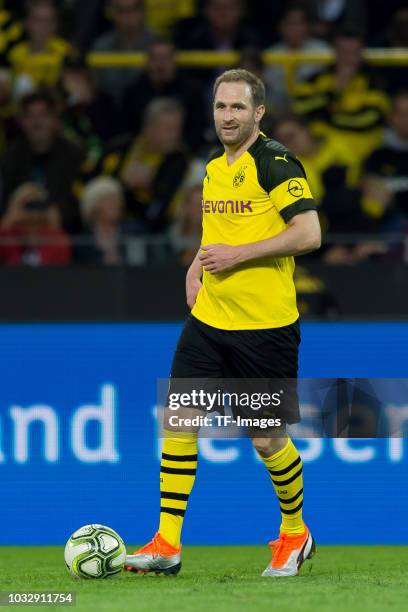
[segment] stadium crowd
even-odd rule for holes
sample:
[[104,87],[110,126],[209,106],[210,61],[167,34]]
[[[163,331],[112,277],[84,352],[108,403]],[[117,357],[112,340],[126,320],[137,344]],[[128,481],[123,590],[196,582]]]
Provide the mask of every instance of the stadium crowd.
[[[221,68],[181,69],[176,60],[177,50],[239,51],[239,66],[258,74],[266,83],[267,111],[262,129],[294,152],[304,165],[328,241],[315,257],[330,263],[351,263],[370,258],[402,258],[404,237],[408,235],[408,96],[407,67],[380,67],[364,62],[365,47],[408,47],[408,11],[403,2],[380,3],[357,0],[307,0],[303,2],[220,0],[59,0],[31,0],[27,2],[0,0],[0,144],[1,166],[0,229],[0,264],[54,265],[59,264],[116,264],[146,261],[139,248],[147,236],[156,254],[188,266],[201,239],[201,185],[206,158],[217,142],[212,123],[211,85]],[[298,65],[289,80],[282,66],[264,64],[262,51],[334,52],[334,63],[308,63]],[[89,67],[88,53],[122,53],[144,51],[147,63],[142,67]]]

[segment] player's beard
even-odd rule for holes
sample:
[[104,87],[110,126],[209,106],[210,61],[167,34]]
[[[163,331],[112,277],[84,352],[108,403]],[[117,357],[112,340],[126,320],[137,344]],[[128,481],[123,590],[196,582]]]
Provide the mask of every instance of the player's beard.
[[216,132],[219,139],[223,145],[237,148],[249,138],[253,132],[255,123],[251,122],[241,124],[235,123],[231,125],[234,126],[234,129],[225,130],[222,125],[216,125]]

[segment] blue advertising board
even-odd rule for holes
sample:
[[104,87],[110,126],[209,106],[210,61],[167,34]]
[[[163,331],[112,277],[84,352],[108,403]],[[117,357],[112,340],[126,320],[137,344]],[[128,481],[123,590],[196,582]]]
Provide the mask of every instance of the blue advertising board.
[[[156,378],[167,376],[181,324],[163,324],[71,324],[1,325],[0,462],[1,495],[0,514],[0,544],[62,544],[77,527],[91,522],[107,524],[117,530],[127,542],[145,542],[157,529],[159,501],[158,491],[160,444],[156,414]],[[320,543],[408,543],[408,443],[403,438],[377,440],[317,439],[297,440],[305,465],[305,518]],[[280,514],[267,472],[247,440],[201,439],[198,473],[186,516],[183,537],[185,544],[238,544],[263,543],[276,536]],[[302,327],[301,377],[407,377],[408,349],[408,323],[304,323]]]

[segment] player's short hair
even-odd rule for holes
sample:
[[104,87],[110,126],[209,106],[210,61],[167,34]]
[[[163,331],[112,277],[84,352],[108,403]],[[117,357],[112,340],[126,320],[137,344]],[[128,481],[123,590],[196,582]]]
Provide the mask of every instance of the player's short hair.
[[254,74],[244,69],[237,68],[235,69],[228,70],[221,74],[215,81],[213,89],[213,97],[215,100],[216,93],[220,84],[224,82],[228,83],[239,82],[245,82],[250,86],[254,108],[265,104],[265,87],[262,81]]

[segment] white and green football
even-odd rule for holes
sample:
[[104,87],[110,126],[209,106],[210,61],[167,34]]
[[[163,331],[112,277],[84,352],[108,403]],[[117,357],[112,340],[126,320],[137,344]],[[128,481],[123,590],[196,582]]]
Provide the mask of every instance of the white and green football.
[[126,552],[125,545],[121,537],[112,529],[103,525],[95,524],[90,524],[82,527],[73,533],[66,544],[64,554],[65,562],[68,570],[73,576],[83,578],[104,578],[112,576],[121,572],[123,568],[126,556]]

